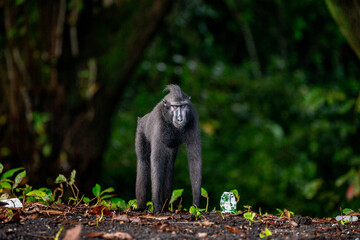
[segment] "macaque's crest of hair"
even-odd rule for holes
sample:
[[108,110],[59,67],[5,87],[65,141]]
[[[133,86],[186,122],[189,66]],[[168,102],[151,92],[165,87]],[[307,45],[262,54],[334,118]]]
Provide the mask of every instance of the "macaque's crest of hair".
[[165,87],[164,92],[168,92],[170,93],[166,95],[165,98],[167,101],[172,102],[184,100],[190,100],[189,96],[188,96],[183,92],[179,86],[174,84],[170,84]]

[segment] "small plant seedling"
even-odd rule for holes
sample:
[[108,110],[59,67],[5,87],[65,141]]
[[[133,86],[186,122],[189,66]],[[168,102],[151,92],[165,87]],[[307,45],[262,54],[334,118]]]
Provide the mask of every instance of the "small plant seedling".
[[342,221],[344,220],[340,220],[340,224],[344,226],[347,222],[348,223],[350,222],[348,220]]
[[265,233],[264,234],[262,233],[259,234],[259,237],[262,238],[267,237],[272,235],[271,231],[266,227],[265,229]]
[[23,206],[27,198],[26,195],[28,193],[31,191],[32,187],[27,184],[25,184],[25,187],[19,188],[19,186],[16,190],[17,192],[21,192],[22,194],[23,195],[18,198],[21,199],[22,199]]
[[25,195],[26,199],[26,202],[35,202],[39,201],[45,204],[48,204],[49,202],[53,202],[54,200],[53,194],[51,190],[46,188],[42,188],[31,190],[31,187],[29,190]]
[[170,211],[174,212],[173,211],[173,204],[177,199],[181,197],[184,190],[185,189],[176,189],[174,190],[173,190],[171,198],[169,204],[170,202]]
[[209,211],[208,210],[209,201],[209,197],[207,191],[203,188],[201,188],[201,196],[207,199],[206,207],[205,212]]
[[229,191],[233,193],[236,199],[236,203],[238,203],[240,199],[240,196],[237,189],[232,189],[234,190]]
[[101,214],[99,218],[98,216],[96,219],[96,227],[98,227],[98,225],[102,220],[104,215],[104,211],[105,207],[104,206],[101,210]]
[[108,199],[114,196],[116,195],[114,194],[107,194],[105,193],[110,193],[114,192],[114,188],[108,188],[102,191],[101,190],[101,186],[98,184],[96,184],[92,189],[92,191],[97,200],[97,201],[95,205],[97,205],[101,202],[106,199]]
[[65,226],[59,226],[59,230],[54,238],[54,240],[59,240],[61,232],[63,231],[64,227]]
[[[126,201],[120,198],[114,197],[115,198],[110,198],[108,202],[107,200],[107,205],[108,205],[107,207],[111,209],[117,209],[126,210],[126,209],[128,206],[129,205],[125,202]],[[84,197],[84,201],[85,203],[85,199]]]
[[244,218],[249,221],[249,226],[251,226],[251,223],[256,221],[254,220],[256,215],[256,213],[254,212],[247,212],[243,214]]
[[15,173],[19,171],[25,169],[22,167],[11,169],[3,173],[2,173],[4,168],[2,164],[0,162],[0,175],[1,173],[0,182],[0,194],[3,193],[8,189],[8,191],[11,191],[11,193],[14,197],[14,189],[18,187],[21,182],[25,177],[26,176],[26,172],[25,170],[21,172],[16,175],[14,180],[9,179],[12,178]]
[[[118,201],[114,201],[116,204],[117,208],[122,209],[120,210],[125,210],[127,207],[126,201],[120,198],[119,199]],[[112,198],[111,200],[113,200]]]
[[284,215],[284,211],[278,208],[275,209],[279,212],[280,217]]
[[247,205],[242,206],[248,211],[246,212],[250,212],[251,211],[251,207],[253,206]]
[[342,211],[343,214],[347,214],[346,215],[354,212],[352,209],[348,208],[344,208]]
[[150,201],[146,203],[146,207],[147,205],[149,207],[149,211],[153,212],[153,203],[154,202]]
[[192,206],[191,206],[189,210],[190,213],[195,216],[196,221],[198,218],[201,214],[201,213],[198,207]]
[[286,209],[282,210],[278,208],[275,209],[279,212],[279,216],[282,217],[284,216],[289,218],[294,216],[294,212],[290,211]]
[[128,206],[127,209],[128,207],[131,211],[131,208],[133,210],[137,209],[137,200],[135,199],[131,200],[129,200],[128,202]]
[[56,179],[55,182],[56,184],[60,184],[60,187],[55,189],[54,192],[54,196],[58,190],[59,191],[62,192],[58,198],[58,202],[59,201],[63,194],[63,183],[65,183],[71,188],[73,195],[73,197],[69,197],[69,202],[73,200],[76,206],[81,200],[79,198],[79,190],[76,186],[75,184],[76,170],[74,169],[71,173],[70,177],[68,180],[64,175],[60,174]]

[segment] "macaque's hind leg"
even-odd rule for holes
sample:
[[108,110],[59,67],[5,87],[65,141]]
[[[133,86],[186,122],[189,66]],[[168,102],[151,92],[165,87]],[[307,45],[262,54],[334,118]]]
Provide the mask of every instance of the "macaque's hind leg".
[[164,184],[162,194],[161,193],[162,202],[164,202],[163,211],[168,211],[168,208],[172,194],[173,188],[174,165],[177,156],[178,150],[178,148],[173,148],[175,149],[170,150],[170,155],[168,160],[166,164],[164,176]]
[[136,189],[137,209],[142,210],[144,210],[146,206],[146,201],[147,191],[150,181],[150,171],[151,173],[150,164],[150,145],[143,136],[140,136],[140,134],[137,134],[136,138],[136,142],[137,166]]
[[164,200],[163,196],[165,177],[165,173],[170,170],[165,167],[167,167],[167,163],[169,160],[170,155],[168,150],[166,146],[161,146],[157,146],[152,148],[151,153],[151,173],[152,195],[152,200],[154,208],[154,212],[161,212],[164,208],[165,201]]

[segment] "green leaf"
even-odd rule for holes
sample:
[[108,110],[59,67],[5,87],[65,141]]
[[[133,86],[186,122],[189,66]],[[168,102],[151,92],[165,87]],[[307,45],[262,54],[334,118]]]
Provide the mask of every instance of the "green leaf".
[[243,214],[244,218],[248,220],[253,220],[256,214],[253,212],[247,212]]
[[185,189],[175,189],[174,191],[173,189],[172,195],[170,200],[170,204],[174,203],[179,197],[181,197],[184,190]]
[[234,189],[229,192],[232,192],[235,196],[237,200],[239,197],[240,197],[237,189]]
[[201,196],[206,197],[204,198],[208,198],[208,194],[207,191],[203,188],[201,188]]
[[5,189],[11,189],[11,184],[8,182],[3,181],[1,182],[0,183],[0,188]]
[[260,235],[259,233],[260,238],[269,237],[267,236],[272,236],[272,235],[271,231],[267,228],[265,230],[265,234],[260,233]]
[[116,194],[109,194],[101,196],[101,199],[106,199],[116,196]]
[[2,173],[3,169],[4,169],[3,164],[0,163],[0,175]]
[[122,209],[122,210],[126,208],[127,208],[128,204],[127,206],[126,201],[120,198],[111,198],[110,201],[115,204],[116,204],[116,207]]
[[67,182],[66,177],[62,174],[58,174],[60,175],[56,178],[55,183],[57,184],[65,182]]
[[99,194],[102,195],[105,193],[110,193],[115,191],[114,188],[110,187],[111,188],[108,188],[104,190]]
[[9,198],[9,194],[7,193],[2,194],[0,196],[0,200],[5,200]]
[[149,211],[153,211],[153,203],[150,201],[146,203],[146,206],[149,206]]
[[271,231],[267,228],[265,230],[265,235],[267,236],[271,236],[272,235]]
[[193,206],[191,206],[189,210],[190,213],[194,215],[196,215],[196,208]]
[[17,168],[11,169],[6,172],[3,174],[2,173],[1,180],[3,179],[7,179],[13,176],[14,174],[15,173],[20,170],[25,169],[22,167]]
[[84,203],[87,203],[91,200],[87,197],[84,197],[83,200]]
[[18,176],[15,177],[15,181],[13,185],[13,189],[17,187],[25,177],[26,176],[26,172],[25,170],[23,171],[16,175]]
[[44,197],[46,196],[46,193],[40,190],[33,190],[31,191],[25,195],[29,196],[42,197]]
[[345,208],[345,210],[344,208],[342,212],[344,213],[342,214],[349,214],[355,212],[353,210],[349,208]]
[[137,208],[137,200],[135,199],[131,200],[128,201],[128,206],[135,208]]
[[73,185],[75,182],[76,172],[75,168],[71,173],[70,180],[69,181],[69,185]]
[[278,208],[275,209],[281,214],[285,213],[284,212],[284,211]]
[[52,147],[50,143],[49,145],[48,143],[44,145],[42,149],[42,152],[45,157],[49,157],[50,156],[52,151]]
[[92,191],[94,195],[94,196],[99,197],[100,197],[101,187],[99,184],[96,184],[92,189]]

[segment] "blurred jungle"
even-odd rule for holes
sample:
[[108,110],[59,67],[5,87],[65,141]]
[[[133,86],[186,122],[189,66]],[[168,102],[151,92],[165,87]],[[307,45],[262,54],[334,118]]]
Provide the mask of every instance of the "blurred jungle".
[[[276,208],[286,208],[298,214],[314,216],[332,216],[339,212],[339,207],[360,208],[360,1],[328,0],[324,1],[248,0],[181,0],[88,0],[1,0],[0,5],[0,85],[0,158],[6,169],[24,166],[28,174],[27,183],[37,186],[51,186],[59,173],[68,174],[76,168],[80,191],[87,193],[96,182],[105,187],[114,187],[118,196],[127,200],[135,198],[136,158],[134,144],[137,117],[145,115],[162,99],[164,86],[171,83],[179,84],[191,98],[199,113],[202,137],[203,185],[210,195],[210,209],[218,207],[222,192],[237,188],[241,196],[239,206],[251,205],[255,211],[261,206],[262,212],[274,212]],[[176,164],[174,188],[185,188],[182,205],[188,208],[192,202],[185,147],[181,147]]]

